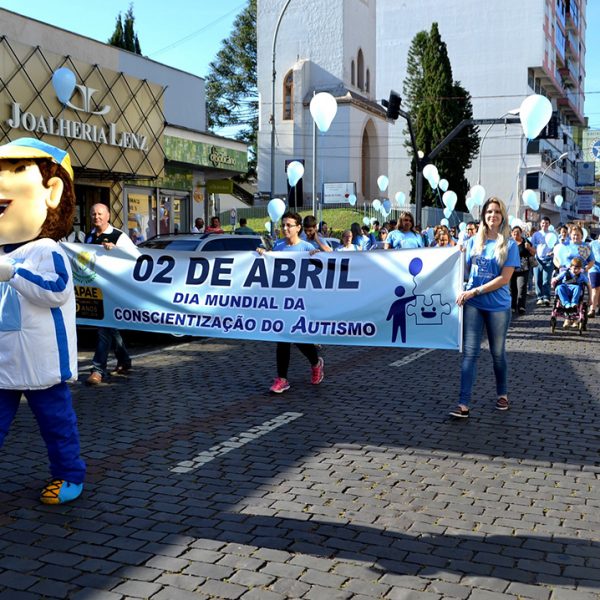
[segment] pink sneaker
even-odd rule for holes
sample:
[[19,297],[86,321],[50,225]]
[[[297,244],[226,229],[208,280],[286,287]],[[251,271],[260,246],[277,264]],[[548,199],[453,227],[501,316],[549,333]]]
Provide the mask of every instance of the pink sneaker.
[[324,360],[320,356],[317,365],[311,367],[312,373],[311,380],[311,384],[316,385],[320,384],[324,378]]
[[290,385],[287,379],[276,377],[274,382],[270,389],[270,392],[275,393],[282,393],[290,389]]

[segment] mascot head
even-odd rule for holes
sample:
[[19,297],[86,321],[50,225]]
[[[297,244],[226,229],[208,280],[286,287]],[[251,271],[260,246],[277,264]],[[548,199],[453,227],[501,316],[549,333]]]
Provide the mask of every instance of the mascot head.
[[22,243],[41,238],[50,238],[57,241],[67,236],[71,231],[75,206],[75,196],[73,182],[73,172],[68,153],[56,147],[34,138],[21,138],[0,147],[0,245]]

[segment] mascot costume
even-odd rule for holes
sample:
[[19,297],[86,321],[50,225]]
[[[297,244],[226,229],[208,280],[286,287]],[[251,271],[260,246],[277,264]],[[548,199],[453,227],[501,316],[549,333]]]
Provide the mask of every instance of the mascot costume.
[[71,232],[75,202],[72,168],[69,155],[64,151],[34,138],[21,138],[0,147],[0,447],[2,445],[19,406],[21,395],[25,396],[34,415],[47,448],[52,479],[41,492],[40,501],[46,504],[59,504],[72,501],[82,493],[86,463],[81,459],[77,422],[67,382],[77,379],[77,355],[74,288],[68,258],[57,242]]

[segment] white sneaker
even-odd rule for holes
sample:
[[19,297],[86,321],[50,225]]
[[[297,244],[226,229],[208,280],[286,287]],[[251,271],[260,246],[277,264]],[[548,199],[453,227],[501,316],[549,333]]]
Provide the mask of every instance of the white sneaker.
[[544,304],[544,301],[542,299],[538,299],[536,303],[536,305],[538,305],[539,306]]
[[563,323],[563,328],[568,328],[572,326],[572,321],[569,319],[565,319],[565,321]]

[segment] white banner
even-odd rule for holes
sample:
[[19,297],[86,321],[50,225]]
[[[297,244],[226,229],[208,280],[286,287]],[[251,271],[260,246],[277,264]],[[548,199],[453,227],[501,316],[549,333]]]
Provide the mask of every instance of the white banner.
[[77,300],[77,324],[91,325],[186,335],[329,344],[461,349],[461,312],[455,303],[463,282],[463,254],[455,248],[426,248],[417,250],[319,253],[315,255],[291,252],[267,253],[263,257],[254,252],[202,253],[169,252],[143,249],[139,256],[130,256],[118,248],[108,251],[97,245],[62,244],[71,259]]

